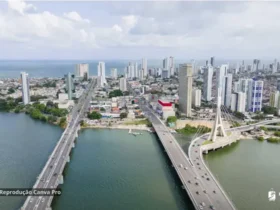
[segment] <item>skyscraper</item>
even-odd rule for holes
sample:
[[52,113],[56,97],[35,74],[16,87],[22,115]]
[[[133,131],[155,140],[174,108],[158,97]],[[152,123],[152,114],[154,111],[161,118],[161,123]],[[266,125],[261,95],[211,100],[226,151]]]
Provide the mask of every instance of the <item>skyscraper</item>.
[[204,79],[203,86],[203,96],[204,100],[209,101],[213,100],[212,99],[212,83],[213,71],[213,67],[211,66],[206,66],[208,67],[204,68],[203,79]]
[[280,92],[278,91],[273,92],[270,96],[270,101],[269,103],[271,107],[274,107],[279,109],[280,107],[280,102],[279,98],[280,100],[279,96],[280,98]]
[[273,64],[272,73],[276,73],[277,71],[277,59],[275,59]]
[[89,76],[89,65],[84,63],[85,64],[77,64],[76,67],[76,75],[77,77],[81,77],[85,79],[86,80],[88,80]]
[[101,87],[104,87],[104,84],[106,84],[106,79],[105,66],[105,62],[99,62],[97,67],[98,73],[98,75],[100,78]]
[[245,106],[246,98],[245,96],[246,94],[242,92],[237,92],[239,93],[235,93],[231,94],[231,106],[230,106],[232,111],[245,112]]
[[24,104],[25,105],[29,103],[30,103],[30,98],[29,85],[29,81],[28,74],[25,72],[21,72],[21,76],[22,90],[22,100]]
[[231,103],[230,104],[231,100],[232,86],[232,74],[227,74],[225,77],[224,94],[225,92],[224,99],[223,97],[224,102],[223,104],[228,107],[230,107]]
[[144,77],[148,76],[147,75],[147,59],[146,58],[142,58],[142,67],[140,67],[144,70],[143,74],[144,72]]
[[134,74],[136,78],[139,78],[139,74],[137,61],[134,65],[134,71],[135,73]]
[[210,63],[212,67],[214,67],[214,63],[215,57],[214,56],[210,58]]
[[117,73],[117,69],[116,68],[112,68],[111,71],[111,77],[115,79],[118,77]]
[[181,64],[179,70],[179,92],[178,90],[179,98],[179,108],[181,112],[185,113],[187,117],[190,117],[191,115],[192,94],[192,79],[193,81],[192,74],[192,64]]
[[175,73],[175,68],[174,57],[170,56],[169,60],[170,64],[170,75],[174,75]]
[[253,61],[253,65],[252,70],[253,72],[258,70],[259,68],[260,60],[258,59],[254,59]]
[[220,95],[221,93],[221,105],[225,105],[225,98],[226,92],[225,94],[226,89],[225,84],[226,84],[225,82],[227,73],[229,66],[226,64],[222,65],[221,65],[220,69],[217,69],[216,73],[217,87],[217,94],[216,94],[218,97],[218,90],[222,91],[221,92]]
[[75,91],[74,82],[74,75],[70,73],[66,74],[68,75],[65,75],[66,88],[68,95],[68,99],[71,100],[72,100],[73,94],[74,89]]
[[201,90],[197,88],[194,88],[192,91],[192,105],[194,105],[196,107],[200,107],[201,105]]
[[126,78],[122,77],[121,79],[120,77],[119,83],[121,92],[122,91],[127,91],[127,89]]
[[248,81],[248,96],[247,94],[248,99],[248,103],[249,111],[252,112],[261,111],[262,107],[262,103],[263,87],[263,81],[258,80],[254,79],[252,79]]

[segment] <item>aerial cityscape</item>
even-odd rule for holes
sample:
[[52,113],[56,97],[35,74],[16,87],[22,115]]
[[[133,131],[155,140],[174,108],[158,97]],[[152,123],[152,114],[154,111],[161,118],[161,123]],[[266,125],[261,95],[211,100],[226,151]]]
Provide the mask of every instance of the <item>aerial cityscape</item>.
[[[19,0],[8,0],[0,3],[0,68],[0,210],[86,210],[90,209],[143,210],[205,210],[273,210],[280,209],[280,169],[279,154],[280,132],[280,64],[277,40],[273,33],[277,33],[278,2],[211,2],[133,2],[34,2]],[[256,16],[264,9],[271,11],[263,20]],[[271,36],[269,41],[265,42],[259,38],[260,32],[265,36]],[[186,23],[186,29],[178,28],[179,24]],[[232,22],[235,13],[239,16]],[[181,13],[186,9],[188,14]],[[198,17],[193,19],[195,13]]]

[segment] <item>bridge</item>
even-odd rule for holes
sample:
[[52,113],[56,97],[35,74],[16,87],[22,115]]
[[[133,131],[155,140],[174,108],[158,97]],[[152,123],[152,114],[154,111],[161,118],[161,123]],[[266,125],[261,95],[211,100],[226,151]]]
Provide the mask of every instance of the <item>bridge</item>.
[[[78,104],[74,106],[70,116],[70,121],[67,126],[44,167],[37,179],[32,189],[42,188],[40,189],[56,189],[58,185],[63,184],[63,171],[65,167],[66,163],[70,161],[70,154],[71,150],[75,147],[75,141],[78,135],[78,131],[80,128],[80,120],[84,117],[84,113],[87,111],[91,97],[93,89],[96,84],[96,80],[92,78],[92,80],[88,85],[81,97],[79,99]],[[21,208],[21,210],[51,210],[51,203],[53,199],[53,196],[28,196],[24,204]]]

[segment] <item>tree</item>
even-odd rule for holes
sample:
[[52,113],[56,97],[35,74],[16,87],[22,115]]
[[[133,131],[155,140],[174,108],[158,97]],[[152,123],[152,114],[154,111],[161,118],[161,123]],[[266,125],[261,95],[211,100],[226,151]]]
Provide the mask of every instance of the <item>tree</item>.
[[177,121],[177,117],[175,116],[169,116],[167,119],[167,123],[175,123]]
[[94,111],[90,113],[88,113],[88,118],[91,119],[101,119],[102,115],[98,112]]
[[15,90],[13,88],[9,88],[8,90],[8,94],[16,93],[15,92]]
[[120,115],[121,120],[122,119],[127,118],[127,113],[126,112],[122,112]]
[[83,126],[81,127],[85,126],[85,124],[84,120],[81,120],[80,122],[80,126]]
[[235,114],[234,115],[238,118],[243,120],[245,117],[246,116],[242,113],[237,111],[233,113]]
[[100,110],[101,111],[103,112],[106,111],[105,108],[101,107]]
[[61,119],[60,117],[59,126],[64,127],[66,126],[66,117],[62,117]]
[[123,95],[122,91],[118,89],[119,90],[114,90],[109,93],[109,98],[120,96],[124,96]]
[[269,106],[265,106],[261,108],[263,109],[261,110],[265,113],[263,114],[270,114],[277,115],[277,108]]

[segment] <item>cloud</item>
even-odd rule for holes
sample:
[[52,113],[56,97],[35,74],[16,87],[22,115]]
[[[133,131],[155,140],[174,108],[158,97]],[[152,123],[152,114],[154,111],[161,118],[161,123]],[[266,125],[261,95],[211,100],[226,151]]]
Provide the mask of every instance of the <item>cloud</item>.
[[89,23],[91,22],[87,19],[83,19],[77,12],[73,11],[72,12],[66,13],[64,13],[64,17],[68,18],[68,19],[80,22],[84,22]]
[[31,4],[28,4],[22,0],[7,0],[8,4],[10,9],[15,11],[23,15],[25,13],[23,12],[31,11],[35,11],[36,9],[36,7]]

